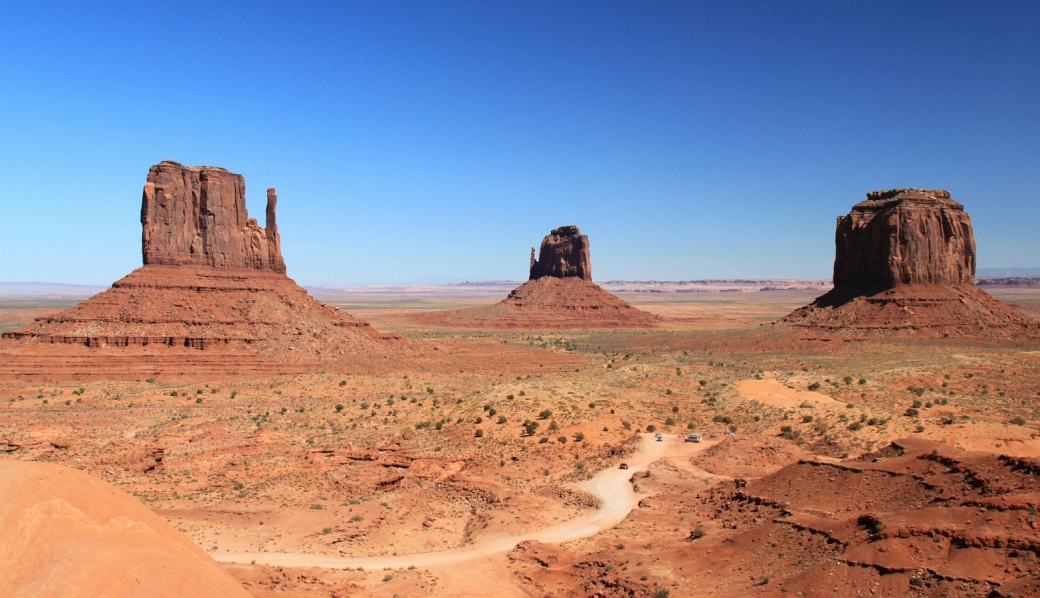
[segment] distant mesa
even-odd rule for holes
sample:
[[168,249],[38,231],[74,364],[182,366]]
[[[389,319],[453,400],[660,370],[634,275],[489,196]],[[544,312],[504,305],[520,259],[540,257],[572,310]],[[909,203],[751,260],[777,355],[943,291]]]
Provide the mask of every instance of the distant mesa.
[[[246,211],[244,177],[216,167],[186,167],[170,160],[151,167],[144,188],[141,213],[143,266],[115,283],[109,289],[63,312],[39,319],[25,329],[4,333],[4,337],[41,350],[43,345],[76,345],[94,350],[135,347],[165,355],[177,350],[216,350],[241,354],[240,362],[227,358],[194,360],[225,373],[260,363],[249,355],[271,358],[280,369],[255,372],[260,374],[292,373],[299,359],[356,357],[406,343],[399,338],[380,333],[344,312],[322,304],[286,276],[276,219],[276,190],[268,189],[266,226],[262,228]],[[166,369],[175,362],[161,362]],[[95,368],[84,366],[92,375]]]
[[466,309],[432,312],[415,317],[423,324],[467,328],[573,329],[590,328],[644,328],[654,326],[659,318],[636,308],[592,282],[589,239],[576,226],[570,225],[554,229],[543,239],[537,258],[532,247],[529,281],[511,291],[504,300],[493,305]]
[[832,290],[784,318],[782,323],[810,328],[851,332],[860,331],[895,332],[941,336],[958,335],[1014,335],[1037,330],[1038,323],[975,287],[975,242],[971,220],[961,204],[951,199],[948,191],[910,188],[870,192],[866,200],[855,205],[847,216],[838,217],[835,240],[836,248]]

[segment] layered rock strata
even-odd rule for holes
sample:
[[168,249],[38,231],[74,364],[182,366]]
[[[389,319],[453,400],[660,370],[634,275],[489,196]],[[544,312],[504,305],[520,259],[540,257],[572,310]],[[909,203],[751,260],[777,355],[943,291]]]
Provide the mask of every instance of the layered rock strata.
[[975,244],[971,220],[961,204],[951,199],[948,191],[911,188],[872,192],[847,215],[837,218],[833,289],[782,320],[786,324],[835,331],[870,331],[941,335],[1011,335],[1036,333],[1038,323],[975,287]]
[[580,234],[578,226],[570,225],[554,229],[542,240],[537,261],[532,247],[529,281],[545,277],[565,278],[574,277],[591,281],[591,263],[588,236]]
[[401,344],[397,337],[382,334],[344,312],[318,302],[286,275],[276,221],[276,196],[273,188],[268,191],[266,228],[262,228],[246,213],[243,177],[218,167],[185,167],[168,160],[150,168],[142,199],[143,255],[145,265],[113,284],[110,289],[60,313],[38,319],[27,328],[2,335],[25,343],[79,345],[93,349],[136,347],[236,351],[283,358],[290,356],[333,357],[384,348],[387,341]]

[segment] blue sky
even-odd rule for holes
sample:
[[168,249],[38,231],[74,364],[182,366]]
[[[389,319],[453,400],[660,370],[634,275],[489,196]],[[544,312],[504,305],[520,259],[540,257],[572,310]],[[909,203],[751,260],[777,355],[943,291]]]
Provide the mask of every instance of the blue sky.
[[979,267],[1040,266],[1040,2],[649,1],[323,2],[2,2],[0,11],[0,280],[107,284],[140,265],[140,198],[148,167],[164,159],[220,166],[245,175],[250,212],[263,221],[264,189],[277,187],[283,250],[290,276],[305,284],[407,283],[525,278],[529,251],[552,227],[574,223],[590,236],[595,279],[687,279],[741,277],[830,277],[835,219],[872,190],[911,186],[950,189],[975,222]]

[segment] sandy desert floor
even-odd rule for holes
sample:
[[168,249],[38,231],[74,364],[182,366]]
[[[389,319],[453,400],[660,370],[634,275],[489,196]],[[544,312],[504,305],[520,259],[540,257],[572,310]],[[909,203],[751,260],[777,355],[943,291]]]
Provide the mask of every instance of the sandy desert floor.
[[[466,307],[497,300],[498,295],[337,295],[329,300],[381,329],[437,346],[444,355],[466,355],[456,369],[401,362],[391,372],[199,379],[26,383],[0,382],[0,458],[56,462],[82,470],[128,491],[216,558],[255,596],[638,596],[836,594],[984,596],[999,585],[1004,594],[1029,595],[1039,575],[1035,483],[1040,467],[1040,341],[796,339],[767,325],[820,293],[812,289],[750,293],[622,293],[624,299],[665,319],[656,330],[489,331],[419,328],[404,316],[423,310]],[[65,304],[0,300],[0,326],[9,329]],[[990,291],[1040,319],[1040,288]],[[500,366],[477,368],[483,354],[495,365],[499,349],[512,357]],[[705,435],[701,445],[680,442],[692,430]]]

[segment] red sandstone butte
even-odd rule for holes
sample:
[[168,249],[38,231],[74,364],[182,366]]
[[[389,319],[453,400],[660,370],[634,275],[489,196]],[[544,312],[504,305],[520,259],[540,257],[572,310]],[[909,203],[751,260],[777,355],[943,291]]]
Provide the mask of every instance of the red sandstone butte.
[[48,346],[80,346],[92,351],[94,355],[60,353],[61,368],[78,367],[77,375],[132,375],[122,358],[146,359],[127,348],[151,354],[150,369],[181,372],[213,368],[212,360],[197,357],[169,359],[178,349],[218,351],[227,369],[259,370],[268,374],[301,371],[301,359],[365,361],[365,355],[384,360],[387,348],[408,345],[401,338],[376,332],[367,323],[317,301],[285,274],[276,221],[276,197],[274,189],[267,190],[267,224],[264,229],[246,213],[244,177],[216,167],[185,167],[169,160],[150,168],[142,199],[142,250],[144,265],[112,285],[109,289],[67,310],[39,319],[22,330],[4,333],[6,351],[20,354],[4,360],[1,370],[17,376],[45,375],[56,362],[45,358]]
[[781,321],[785,324],[834,331],[869,331],[951,336],[1036,334],[1038,323],[975,287],[975,242],[971,220],[961,204],[951,199],[948,191],[910,188],[871,192],[845,216],[837,218],[833,289],[810,304],[793,312]]
[[554,229],[542,240],[537,261],[535,257],[535,249],[531,249],[531,262],[529,280],[534,280],[544,277],[566,278],[573,277],[591,281],[591,263],[588,236],[580,234],[578,226],[570,225]]
[[261,228],[255,219],[249,218],[246,208],[244,177],[221,168],[205,166],[187,167],[172,161],[164,161],[150,168],[144,189],[141,214],[144,265],[192,265],[231,269],[270,270],[285,275],[286,269],[281,254],[275,214],[277,200],[274,188],[267,191],[266,228]]
[[554,229],[543,239],[537,260],[532,249],[529,281],[511,291],[505,299],[493,305],[457,310],[431,312],[412,318],[426,325],[466,328],[533,329],[633,328],[653,327],[659,318],[636,308],[591,282],[591,263],[588,237],[580,234],[579,227],[571,225]]

